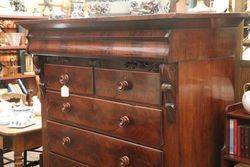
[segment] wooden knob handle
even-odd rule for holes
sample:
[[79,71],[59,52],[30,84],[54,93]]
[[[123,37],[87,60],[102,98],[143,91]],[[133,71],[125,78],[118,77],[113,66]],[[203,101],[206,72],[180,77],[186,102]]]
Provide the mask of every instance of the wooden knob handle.
[[161,88],[162,91],[165,92],[166,92],[172,89],[172,85],[167,83],[162,83]]
[[172,103],[166,103],[165,106],[165,108],[173,110],[175,110],[175,105]]
[[65,103],[63,103],[61,111],[64,113],[67,113],[71,111],[71,104],[67,102]]
[[62,85],[66,85],[69,81],[69,76],[66,74],[64,74],[60,76],[59,81]]
[[126,81],[122,81],[118,83],[118,88],[116,89],[120,92],[128,90],[132,88],[132,84],[130,82]]
[[38,83],[39,87],[39,90],[41,94],[41,95],[44,99],[45,95],[45,83],[38,82],[40,83]]
[[172,103],[167,103],[166,102],[165,107],[167,110],[167,117],[170,123],[176,122],[175,121],[175,116],[176,108],[174,104]]
[[41,69],[39,68],[35,68],[34,71],[36,75],[39,75],[41,73]]
[[125,127],[128,126],[129,122],[130,124],[130,120],[128,116],[124,116],[120,118],[119,126],[121,127]]
[[69,146],[71,144],[71,140],[70,137],[66,137],[62,139],[62,145],[65,146]]
[[130,160],[128,156],[124,156],[120,158],[120,167],[125,167],[129,165],[130,164]]

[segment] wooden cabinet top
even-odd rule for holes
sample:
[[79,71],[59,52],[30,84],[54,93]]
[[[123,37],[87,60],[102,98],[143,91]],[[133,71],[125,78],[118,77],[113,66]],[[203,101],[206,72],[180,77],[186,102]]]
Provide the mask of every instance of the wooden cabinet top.
[[[245,13],[171,13],[167,14],[146,15],[140,16],[117,16],[101,17],[89,18],[73,19],[51,20],[35,20],[17,21],[17,23],[21,25],[30,30],[37,29],[70,29],[79,28],[92,29],[90,30],[97,29],[125,29],[123,28],[129,29],[140,28],[138,29],[153,28],[163,28],[170,27],[168,28],[179,27],[199,27],[222,26],[226,26],[233,25],[237,24],[239,20],[249,17],[250,15]],[[173,22],[178,22],[178,24],[173,24]]]
[[237,13],[191,14],[185,14],[169,13],[171,14],[136,16],[126,16],[106,17],[75,19],[53,20],[40,20],[20,21],[16,22],[29,30],[28,38],[29,42],[28,51],[36,55],[76,57],[89,58],[122,58],[151,59],[171,62],[191,60],[197,60],[235,55],[238,47],[236,39],[241,37],[238,33],[239,28],[244,19],[250,15],[246,14]]

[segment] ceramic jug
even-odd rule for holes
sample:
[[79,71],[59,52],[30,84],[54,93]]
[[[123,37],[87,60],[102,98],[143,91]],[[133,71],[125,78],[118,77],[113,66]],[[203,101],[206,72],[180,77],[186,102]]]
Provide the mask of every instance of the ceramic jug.
[[242,102],[243,106],[244,107],[248,114],[250,114],[250,90],[247,88],[250,88],[250,83],[246,83],[244,86],[244,93],[242,98]]

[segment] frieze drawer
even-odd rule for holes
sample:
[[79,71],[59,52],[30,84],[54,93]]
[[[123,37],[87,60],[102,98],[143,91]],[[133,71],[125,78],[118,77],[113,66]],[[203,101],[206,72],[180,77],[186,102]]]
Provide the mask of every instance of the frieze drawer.
[[103,133],[109,134],[116,137],[133,141],[138,143],[157,147],[161,146],[163,142],[162,131],[162,110],[145,107],[137,106],[121,103],[98,99],[73,95],[67,98],[61,98],[59,93],[50,91],[47,91],[47,103],[48,115],[49,119],[58,121],[67,124],[94,130],[95,131],[99,131]]
[[48,121],[47,123],[48,127],[47,131],[48,133],[48,150],[55,153],[65,156],[73,160],[94,166],[103,167],[123,167],[127,166],[136,167],[158,167],[162,166],[162,158],[163,154],[162,151],[139,145],[114,138],[102,135],[88,131]]
[[68,87],[70,92],[72,93],[83,94],[93,94],[93,71],[91,67],[86,67],[70,66],[64,65],[46,64],[45,67],[45,79],[47,88],[60,91],[62,86],[64,86],[64,85]]
[[95,75],[96,95],[99,96],[117,99],[131,101],[156,105],[160,105],[161,103],[160,77],[160,73],[143,72],[131,71],[121,70],[107,69],[95,68]]

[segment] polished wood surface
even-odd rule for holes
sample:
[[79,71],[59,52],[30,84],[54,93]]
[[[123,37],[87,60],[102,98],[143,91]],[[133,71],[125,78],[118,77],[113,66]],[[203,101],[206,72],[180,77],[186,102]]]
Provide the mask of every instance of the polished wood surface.
[[[129,166],[135,166],[156,167],[160,166],[162,162],[162,152],[151,148],[138,145],[113,138],[105,136],[91,132],[74,128],[56,123],[48,122],[48,149],[53,152],[61,154],[74,160],[79,161],[83,163],[92,164],[92,166],[115,167],[124,165],[120,165],[120,159],[125,156],[129,156]],[[64,144],[63,140],[66,138],[70,140]]]
[[[197,29],[204,28],[209,30],[205,30],[203,34],[201,30],[193,30],[201,34],[201,40],[206,40],[204,44],[210,45],[205,49],[207,50],[211,48],[215,50],[223,47],[214,48],[221,45],[214,45],[218,42],[218,44],[224,44],[221,40],[211,41],[214,39],[220,38],[224,35],[234,35],[234,33],[210,33],[211,28],[222,27],[237,27],[241,21],[240,18],[249,16],[246,14],[241,14],[237,13],[229,14],[180,14],[169,14],[159,15],[137,16],[103,17],[95,18],[56,20],[50,20],[42,21],[23,21],[22,25],[30,30],[28,37],[30,41],[29,46],[29,51],[38,55],[54,55],[59,54],[65,56],[83,57],[94,58],[92,57],[101,58],[113,57],[122,58],[131,57],[146,59],[166,59],[169,54],[169,38],[171,38],[171,32],[170,30],[187,28],[188,29]],[[172,52],[178,52],[180,48],[173,47],[171,48]],[[192,38],[193,41],[199,41],[198,35],[196,38]],[[217,35],[218,37],[207,40],[204,37],[210,38]],[[189,34],[195,35],[196,34],[186,30],[185,31]],[[230,42],[233,40],[229,38],[225,42]],[[200,42],[191,46],[199,46]],[[178,41],[173,44],[178,45]],[[214,57],[218,55],[210,55]],[[212,41],[211,45],[208,44]],[[149,31],[153,29],[155,31]],[[188,50],[192,51],[193,49]]]
[[93,94],[93,77],[92,70],[91,68],[83,67],[74,67],[58,65],[53,65],[47,64],[45,68],[45,75],[47,76],[46,80],[46,84],[48,88],[60,91],[62,86],[67,86],[72,93],[87,94]]
[[88,166],[72,160],[68,158],[63,157],[59,155],[53,154],[55,153],[50,153],[49,156],[49,167],[58,167],[56,166],[65,167],[88,167]]
[[[176,14],[141,16],[102,17],[97,18],[19,22],[31,31],[28,36],[30,42],[29,51],[37,55],[35,63],[41,78],[41,86],[43,94],[43,100],[44,160],[44,165],[48,167],[51,162],[48,155],[53,152],[71,160],[92,166],[141,166],[174,167],[214,167],[220,165],[220,150],[223,145],[224,107],[234,101],[234,58],[240,53],[241,41],[240,37],[242,21],[248,14]],[[70,96],[64,99],[59,96],[59,85],[73,77],[75,87],[70,87]],[[69,71],[80,68],[87,69],[82,72],[75,72],[71,78]],[[47,85],[48,80],[58,84],[57,88]],[[61,76],[66,66],[68,71]],[[85,90],[91,90],[87,94]],[[85,156],[80,156],[80,152]]]
[[[111,135],[147,145],[160,147],[163,143],[162,132],[162,111],[158,109],[154,109],[121,103],[98,99],[86,97],[82,97],[74,95],[71,95],[70,98],[61,98],[59,93],[51,92],[47,92],[47,99],[48,117],[53,120],[59,121],[59,122],[75,126],[79,126],[84,128],[88,128],[102,133],[111,134]],[[71,104],[68,111],[63,111],[62,108],[65,103]]]
[[229,167],[234,166],[239,163],[244,163],[242,164],[250,165],[250,159],[245,157],[241,157],[238,155],[229,154],[229,148],[230,130],[230,123],[229,123],[231,119],[235,119],[238,121],[238,125],[247,125],[249,122],[249,115],[245,110],[242,104],[242,102],[237,102],[239,103],[234,103],[227,106],[226,105],[225,111],[226,115],[225,128],[225,133],[224,146],[221,152],[221,167]]
[[[223,144],[224,120],[223,118],[225,106],[234,100],[233,68],[226,68],[229,67],[233,67],[233,58],[227,59],[213,60],[194,62],[184,62],[179,64],[179,81],[178,98],[179,104],[177,109],[176,124],[170,124],[167,121],[166,134],[172,134],[165,136],[165,141],[168,141],[168,149],[173,150],[170,152],[167,151],[167,162],[168,166],[207,166],[211,167],[218,163],[220,158],[220,152],[215,150],[220,150]],[[183,154],[177,154],[180,149]],[[182,161],[177,161],[177,159],[182,159]],[[172,140],[173,137],[177,140]],[[212,145],[214,147],[207,147]],[[203,152],[205,148],[206,152]],[[196,160],[200,158],[200,161]]]
[[[158,73],[137,72],[131,71],[108,69],[103,69],[95,68],[95,77],[96,95],[98,96],[111,98],[123,100],[131,100],[136,102],[152,104],[159,105],[161,104],[160,78],[160,73]],[[121,85],[127,82],[127,89],[126,85]],[[143,92],[149,92],[146,94]]]
[[237,48],[237,42],[239,42],[234,39],[237,39],[239,32],[238,34],[239,29],[230,26],[230,27],[217,28],[213,29],[188,29],[174,30],[172,31],[170,41],[171,39],[170,51],[170,55],[168,61],[174,62],[178,61],[199,60],[204,60],[212,58],[221,58],[235,55]]
[[[193,23],[193,21],[201,21],[198,19],[225,19],[225,21],[230,22],[238,20],[238,21],[249,16],[249,14],[245,13],[226,13],[228,14],[222,13],[169,13],[167,14],[146,15],[142,16],[126,16],[100,17],[92,18],[74,19],[52,20],[48,20],[44,21],[40,20],[32,20],[22,21],[16,22],[27,28],[32,29],[51,29],[76,28],[80,28],[87,27],[96,28],[115,27],[116,25],[117,24],[110,25],[112,24],[107,24],[102,27],[98,27],[95,25],[102,23],[118,22],[116,23],[119,24],[124,24],[123,28],[128,28],[126,27],[130,25],[125,25],[127,22],[134,25],[131,28],[144,24],[146,21],[145,29],[149,24],[149,20],[151,24],[152,22],[152,26],[156,23],[161,24],[164,20],[168,22],[175,21],[186,20],[189,22]],[[195,26],[199,24],[194,24],[189,26]],[[119,29],[122,27],[116,27]],[[177,25],[171,25],[174,26],[179,26]],[[42,22],[44,24],[39,24]],[[226,24],[224,23],[219,23],[222,24]],[[166,24],[165,22],[163,25]]]

